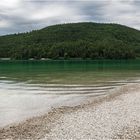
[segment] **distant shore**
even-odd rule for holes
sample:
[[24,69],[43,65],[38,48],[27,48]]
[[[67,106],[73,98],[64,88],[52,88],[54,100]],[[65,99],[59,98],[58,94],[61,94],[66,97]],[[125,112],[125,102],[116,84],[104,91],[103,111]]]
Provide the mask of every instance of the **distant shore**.
[[36,139],[40,138],[45,139],[136,139],[140,138],[140,101],[140,84],[129,84],[108,92],[111,94],[98,98],[91,99],[88,103],[79,105],[75,107],[63,107],[55,109],[55,108],[50,112],[40,117],[35,117],[27,120],[27,121],[0,129],[0,139]]
[[34,58],[24,59],[20,59],[6,58],[0,58],[0,61],[112,61],[113,60],[120,61],[133,60],[131,61],[136,60],[140,60],[140,58],[138,57],[134,59],[130,58],[129,60],[129,58],[125,59],[110,59],[100,58],[96,59],[88,58],[68,58],[66,59],[62,57],[56,59],[48,58],[37,58],[39,59]]

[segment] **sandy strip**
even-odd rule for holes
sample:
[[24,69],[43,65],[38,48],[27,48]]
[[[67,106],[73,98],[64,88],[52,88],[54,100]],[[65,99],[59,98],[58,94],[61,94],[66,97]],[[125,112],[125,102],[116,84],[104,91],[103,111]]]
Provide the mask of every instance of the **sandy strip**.
[[51,139],[97,139],[101,140],[106,139],[104,140],[113,139],[140,139],[140,84],[130,84],[109,92],[111,92],[110,96],[105,96],[97,99],[93,99],[89,102],[85,104],[74,107],[64,107],[56,109],[52,109],[52,111],[47,114],[43,116],[30,119],[20,124],[10,126],[0,129],[0,139]]

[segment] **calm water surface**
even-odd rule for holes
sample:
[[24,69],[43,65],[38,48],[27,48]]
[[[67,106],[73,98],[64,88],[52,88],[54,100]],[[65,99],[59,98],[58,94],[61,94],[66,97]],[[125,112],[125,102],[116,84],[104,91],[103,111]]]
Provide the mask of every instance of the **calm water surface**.
[[122,85],[129,83],[139,82],[140,78],[140,60],[115,61],[104,60],[100,61],[0,61],[0,128],[11,123],[23,120],[30,117],[42,114],[47,111],[54,107],[64,105],[76,105],[80,101],[91,96],[97,96],[106,94],[109,90]]
[[140,75],[140,60],[118,61],[111,61],[108,60],[104,61],[47,61],[49,62],[43,61],[0,61],[0,75],[1,79],[5,77],[8,79],[20,81],[25,81],[31,83],[37,83],[62,84],[94,84],[94,83],[107,81],[114,80],[129,80],[138,79]]

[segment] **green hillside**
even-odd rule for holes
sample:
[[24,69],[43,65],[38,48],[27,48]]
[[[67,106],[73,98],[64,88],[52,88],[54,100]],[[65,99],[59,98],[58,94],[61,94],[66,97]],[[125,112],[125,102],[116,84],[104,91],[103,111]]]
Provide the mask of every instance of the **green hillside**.
[[38,59],[43,58],[50,58],[54,59],[63,58],[67,59],[70,58],[80,58],[103,59],[101,58],[110,59],[122,59],[135,58],[140,56],[140,31],[124,26],[116,24],[109,24],[87,23],[74,23],[72,24],[66,24],[51,26],[38,30],[27,33],[8,35],[4,36],[0,36],[0,58],[5,58],[9,57],[13,59],[25,59],[34,58]]

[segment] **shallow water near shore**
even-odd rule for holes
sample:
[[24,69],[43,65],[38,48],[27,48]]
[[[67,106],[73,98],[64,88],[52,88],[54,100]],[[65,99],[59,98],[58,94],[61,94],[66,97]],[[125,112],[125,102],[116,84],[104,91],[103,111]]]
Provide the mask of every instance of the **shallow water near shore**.
[[21,121],[31,117],[43,114],[50,110],[52,107],[67,106],[72,106],[76,105],[92,96],[101,96],[109,93],[108,91],[117,87],[124,85],[128,83],[139,83],[140,75],[140,60],[130,60],[126,61],[0,61],[0,127],[3,127],[7,125],[12,123]]

